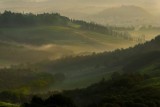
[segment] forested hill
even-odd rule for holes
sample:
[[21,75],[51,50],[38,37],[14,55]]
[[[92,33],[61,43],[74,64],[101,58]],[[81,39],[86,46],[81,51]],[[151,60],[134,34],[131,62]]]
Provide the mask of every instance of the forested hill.
[[[136,47],[116,51],[108,53],[95,54],[88,56],[71,57],[56,61],[47,61],[42,63],[38,63],[39,68],[36,69],[36,73],[32,71],[29,73],[27,68],[24,76],[22,66],[17,66],[17,68],[3,69],[1,74],[2,84],[4,89],[20,92],[26,91],[33,92],[33,90],[37,92],[42,89],[47,90],[48,86],[50,90],[60,89],[62,90],[66,89],[75,89],[75,90],[69,91],[64,91],[64,95],[68,96],[76,103],[77,107],[139,107],[159,107],[160,103],[160,71],[160,49],[158,48],[160,43],[160,36],[157,36],[156,38],[149,42],[135,46]],[[2,97],[7,94],[0,93],[0,99],[3,101],[14,101],[20,98],[10,96],[5,99]],[[41,100],[37,100],[42,102],[40,103],[34,102],[35,100],[30,102],[37,105],[46,104]],[[10,87],[10,90],[8,88],[10,86],[3,85],[3,81],[7,81],[7,84],[13,84]],[[4,78],[4,72],[6,77],[9,75],[12,81],[8,81],[9,78]],[[13,75],[14,70],[20,70],[16,73]],[[62,81],[60,82],[53,82],[57,79]],[[76,89],[74,88],[84,87],[83,88],[84,89]],[[23,87],[24,84],[28,84],[27,87]],[[45,74],[39,71],[44,70]],[[22,80],[17,83],[17,80]],[[89,85],[90,85],[88,88],[84,88]],[[18,73],[18,79],[16,74]],[[31,86],[34,89],[30,89]],[[101,81],[97,83],[100,79]],[[94,83],[93,82],[97,84],[92,85]],[[37,83],[38,87],[35,85]],[[59,77],[59,79],[56,78]]]
[[[92,22],[88,22],[81,20],[70,19],[70,18],[63,16],[58,13],[44,13],[40,14],[24,13],[17,13],[9,11],[4,11],[4,13],[0,13],[0,28],[6,28],[6,27],[10,28],[14,28],[14,27],[18,28],[23,27],[30,27],[47,26],[60,26],[72,28],[80,30],[87,31],[95,32],[112,36],[117,37],[119,37],[128,40],[132,40],[136,38],[131,37],[131,36],[128,32],[122,31],[120,32],[115,30],[114,27],[110,26],[106,26],[102,25]],[[139,37],[137,41],[141,42],[141,38]]]
[[[156,72],[154,69],[159,65],[159,61],[155,60],[159,58],[159,54],[160,48],[159,49],[160,43],[160,36],[157,36],[157,37],[149,42],[143,43],[145,44],[140,44],[134,47],[126,49],[121,49],[111,52],[107,52],[89,55],[87,56],[68,57],[55,61],[44,61],[40,63],[31,66],[35,67],[41,71],[46,71],[52,73],[60,72],[65,74],[67,78],[66,79],[65,84],[62,83],[60,88],[72,88],[83,87],[91,84],[96,82],[103,78],[109,79],[113,72],[120,72],[118,73],[126,72],[145,72],[146,71],[149,73]],[[147,69],[143,71],[143,68],[146,68]],[[151,67],[149,69],[148,71],[147,67]],[[152,61],[152,64],[150,64],[150,61]],[[131,69],[134,68],[134,71]]]
[[[94,51],[97,52],[101,52],[105,50],[113,50],[119,48],[125,48],[129,46],[132,46],[136,44],[141,41],[136,41],[132,40],[131,35],[125,31],[118,31],[113,28],[108,26],[104,26],[93,23],[77,20],[73,20],[61,15],[57,13],[45,13],[41,14],[21,13],[15,13],[10,11],[6,11],[0,14],[0,50],[1,50],[0,54],[0,58],[3,59],[0,66],[6,66],[13,64],[36,62],[48,59],[55,59],[60,58],[66,56],[81,54],[89,54]],[[107,47],[106,49],[103,47]],[[29,60],[34,59],[35,60]]]
[[20,13],[16,13],[9,11],[5,11],[4,13],[0,14],[0,27],[24,27],[31,26],[48,25],[53,25],[70,26],[71,28],[72,24],[76,24],[83,29],[94,30],[98,29],[104,32],[104,30],[107,30],[107,28],[101,25],[100,25],[93,23],[88,23],[84,21],[76,20],[69,19],[68,17],[62,16],[58,13],[50,13],[36,14],[28,13],[24,14]]
[[[152,40],[142,44],[139,44],[133,47],[131,47],[127,49],[118,49],[112,52],[95,53],[94,53],[91,55],[86,56],[68,57],[60,59],[60,60],[48,62],[41,62],[45,65],[49,65],[46,67],[57,69],[63,69],[62,65],[63,66],[67,67],[65,69],[69,68],[73,68],[72,67],[76,61],[76,66],[83,66],[85,67],[86,65],[91,66],[99,67],[103,66],[107,67],[107,66],[109,67],[117,65],[127,64],[128,63],[132,60],[133,60],[138,56],[148,53],[156,51],[160,51],[160,47],[159,49],[160,43],[160,36],[157,36],[156,38]],[[74,68],[76,68],[75,66]],[[129,59],[131,60],[128,60]]]
[[[160,53],[160,49],[158,48],[160,45],[160,35],[153,40],[144,44],[137,45],[136,47],[125,50],[121,50],[109,53],[108,54],[104,53],[90,56],[86,56],[84,62],[84,55],[80,58],[75,58],[74,62],[71,67],[70,65],[64,66],[61,61],[62,66],[60,67],[66,69],[73,68],[69,70],[73,70],[72,75],[76,74],[74,69],[76,63],[76,69],[81,69],[85,67],[89,69],[90,63],[99,63],[99,67],[95,68],[97,71],[97,77],[93,78],[94,73],[93,68],[90,74],[85,75],[81,76],[81,79],[88,75],[92,76],[92,79],[96,79],[102,72],[109,72],[109,68],[115,68],[120,65],[122,69],[118,69],[116,72],[112,72],[112,74],[109,79],[101,78],[101,81],[94,84],[86,88],[70,90],[68,91],[64,91],[60,94],[69,97],[73,102],[71,103],[69,99],[68,102],[70,105],[74,102],[77,107],[160,107]],[[31,103],[24,104],[24,107],[28,107],[28,105],[48,105],[51,103],[44,103],[47,101],[38,100],[43,102],[38,104],[33,98]],[[54,98],[52,101],[56,99],[63,102],[65,97],[64,98],[60,97],[55,97],[58,95],[53,95],[48,99]],[[104,60],[109,64],[105,63],[106,71],[102,71],[101,67]],[[50,105],[61,105],[55,102]],[[66,64],[73,61],[73,59],[71,60],[64,64]],[[83,74],[88,71],[83,72],[82,69],[80,72]],[[75,107],[73,106],[67,106],[70,107]],[[76,81],[77,78],[73,80]],[[78,66],[82,66],[80,67],[78,68]],[[81,73],[79,73],[79,71],[77,75]],[[87,80],[82,80],[85,81]]]
[[35,15],[31,13],[26,14],[18,13],[14,13],[10,11],[6,11],[0,15],[0,23],[1,27],[7,26],[5,27],[21,26],[27,26],[40,25],[42,24],[49,25],[53,24],[58,25],[65,25],[68,24],[66,23],[70,21],[67,17],[59,16],[61,15],[57,13],[51,14],[46,13],[42,14],[39,14]]

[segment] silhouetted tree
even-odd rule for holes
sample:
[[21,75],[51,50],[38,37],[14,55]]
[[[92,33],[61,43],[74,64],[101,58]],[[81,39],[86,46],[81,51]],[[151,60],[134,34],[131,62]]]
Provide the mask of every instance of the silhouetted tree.
[[35,96],[33,97],[30,103],[26,103],[22,104],[22,107],[75,107],[75,105],[71,99],[62,95],[63,94],[57,94],[50,96],[48,99],[44,100],[43,100],[39,97]]

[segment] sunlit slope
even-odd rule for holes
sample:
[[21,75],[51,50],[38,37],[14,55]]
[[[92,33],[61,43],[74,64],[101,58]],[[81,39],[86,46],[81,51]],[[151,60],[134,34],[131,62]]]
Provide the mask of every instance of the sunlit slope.
[[65,74],[67,78],[66,79],[62,84],[58,84],[53,86],[54,89],[58,88],[62,89],[71,88],[83,87],[91,84],[101,80],[103,78],[109,79],[112,74],[112,73],[117,72],[121,73],[124,72],[137,72],[144,73],[151,72],[148,74],[156,74],[157,72],[156,68],[159,66],[159,50],[160,52],[159,45],[160,41],[159,37],[155,37],[157,38],[149,42],[143,43],[145,44],[140,44],[132,48],[125,49],[119,50],[112,52],[107,52],[103,53],[84,56],[70,57],[55,61],[43,61],[43,62],[33,66],[34,67],[35,66],[41,71],[47,71],[54,74],[54,73],[59,72],[63,73]]
[[131,31],[127,31],[134,37],[138,37],[145,36],[145,39],[148,41],[154,38],[155,38],[155,36],[160,34],[160,30],[158,29],[151,29],[147,28],[149,29],[136,29]]
[[[159,36],[149,42],[143,43],[145,44],[140,44],[132,48],[117,50],[113,52],[107,52],[89,55],[83,56],[76,56],[66,57],[55,61],[53,60],[47,60],[39,62],[40,63],[21,65],[17,66],[13,66],[9,69],[2,69],[2,71],[3,71],[7,70],[6,75],[2,72],[1,75],[2,84],[7,78],[6,77],[10,76],[10,79],[14,79],[12,81],[8,81],[8,84],[12,83],[13,84],[11,88],[20,85],[19,89],[16,87],[17,90],[21,89],[25,81],[32,77],[35,79],[39,79],[38,80],[45,76],[43,73],[44,72],[50,75],[50,76],[54,76],[50,78],[56,79],[58,76],[59,78],[56,82],[52,82],[48,84],[49,86],[46,90],[60,90],[69,89],[80,88],[88,86],[101,80],[104,78],[107,80],[110,79],[112,74],[116,72],[121,74],[122,73],[130,73],[134,72],[138,73],[145,74],[152,76],[158,76],[160,75],[159,70],[160,61],[159,57],[160,55],[159,53],[160,49],[158,48],[160,43],[160,38]],[[154,80],[147,80],[151,83],[145,85],[147,85],[154,84],[160,84],[154,82],[159,78],[155,77]],[[29,83],[29,87],[31,86],[32,88],[32,82],[34,85],[34,81],[30,81],[31,85]],[[27,73],[27,77],[25,76],[27,78],[23,78],[25,73]],[[30,75],[30,70],[36,71],[37,72],[31,72],[31,74]],[[22,81],[16,82],[20,78]],[[45,81],[39,81],[40,84],[44,82]],[[42,73],[42,75],[40,75],[40,76],[36,74]],[[37,75],[37,77],[35,78],[32,76]],[[16,78],[18,73],[19,77],[19,78]],[[15,72],[18,70],[20,73]],[[27,67],[29,70],[25,70]],[[37,87],[35,87],[35,90],[37,90]],[[4,86],[3,84],[1,85]],[[4,89],[6,88],[5,86]]]
[[36,45],[52,44],[65,45],[78,45],[84,44],[89,45],[93,45],[93,44],[97,46],[100,45],[115,45],[121,43],[123,46],[123,42],[125,46],[125,42],[127,45],[129,41],[126,41],[122,38],[121,37],[117,38],[113,36],[96,32],[92,31],[84,30],[72,27],[58,26],[38,26],[40,27],[35,27],[9,28],[1,28],[0,31],[0,35],[1,33],[0,39],[6,41],[12,41],[25,44]]
[[69,26],[71,27],[65,26],[37,26],[39,27],[34,26],[36,27],[31,27],[1,28],[0,31],[0,40],[4,43],[0,45],[0,49],[3,50],[0,52],[1,58],[1,62],[3,58],[5,61],[9,60],[13,62],[21,60],[23,62],[30,62],[30,58],[32,63],[32,61],[37,61],[47,59],[53,59],[70,55],[81,54],[88,54],[92,52],[108,51],[113,50],[119,48],[125,48],[133,45],[137,43],[135,42],[127,40],[126,40],[120,37],[116,37],[105,34],[80,29],[75,26]]
[[[4,13],[0,14],[0,41],[3,42],[10,44],[14,51],[14,54],[12,53],[10,48],[6,47],[3,44],[3,51],[0,55],[5,58],[1,58],[7,60],[7,58],[11,60],[13,62],[15,62],[15,59],[21,59],[23,62],[36,62],[40,60],[49,59],[53,59],[74,55],[81,54],[85,55],[94,52],[110,51],[119,48],[125,48],[131,46],[132,46],[137,43],[136,42],[125,39],[130,35],[124,35],[122,32],[121,34],[113,30],[112,28],[96,24],[78,20],[73,20],[61,15],[57,13],[53,13],[49,14],[50,13],[36,14],[38,15],[32,14],[28,14],[16,13],[9,11],[5,11]],[[27,50],[27,52],[16,52],[20,50],[21,51]],[[5,54],[8,54],[8,57],[6,58],[5,57]],[[39,52],[44,54],[39,55]],[[15,47],[15,45],[19,47],[20,48]],[[26,57],[27,61],[24,60]],[[32,59],[31,61],[28,59]],[[39,56],[40,58],[36,57]],[[37,54],[32,54],[35,53]]]
[[50,53],[38,50],[33,50],[35,49],[28,48],[22,45],[16,43],[12,43],[0,41],[0,67],[7,66],[11,64],[12,65],[20,63],[29,62],[33,61],[34,62],[41,61],[47,58],[47,55],[50,55]]

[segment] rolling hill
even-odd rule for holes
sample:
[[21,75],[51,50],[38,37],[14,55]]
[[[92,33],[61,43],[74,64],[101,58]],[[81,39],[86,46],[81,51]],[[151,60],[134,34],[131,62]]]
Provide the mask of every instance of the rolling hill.
[[115,7],[109,8],[102,11],[97,14],[91,16],[87,19],[92,19],[92,21],[103,24],[105,23],[106,24],[113,25],[124,26],[137,25],[141,25],[146,24],[144,25],[151,24],[152,24],[153,20],[151,19],[153,19],[153,15],[152,15],[144,9],[140,7],[132,5],[123,5],[125,6]]
[[97,24],[84,22],[85,21],[72,20],[66,17],[60,15],[56,13],[54,14],[49,14],[47,13],[35,15],[33,14],[27,14],[15,13],[8,11],[3,12],[5,13],[0,14],[0,40],[1,44],[0,49],[2,50],[0,54],[1,58],[2,58],[0,66],[21,63],[26,63],[37,62],[48,59],[55,59],[67,56],[81,54],[89,54],[95,52],[110,51],[119,48],[125,48],[132,45],[137,44],[137,42],[126,39],[124,35],[112,30],[108,27],[102,26]]
[[[47,99],[45,100],[38,97],[36,97],[40,100],[32,100],[36,98],[35,97],[33,97],[31,102],[26,104],[26,102],[24,107],[27,107],[27,105],[59,105],[63,104],[69,107],[72,107],[67,104],[71,104],[78,107],[159,107],[160,105],[160,56],[160,52],[159,48],[155,48],[159,45],[160,39],[160,37],[158,37],[150,42],[149,42],[127,50],[122,50],[121,52],[126,55],[125,58],[128,58],[122,60],[125,61],[125,64],[121,64],[121,60],[118,65],[124,66],[120,69],[124,71],[123,72],[119,71],[112,73],[112,75],[108,78],[103,78],[98,82],[91,85],[85,88],[69,90],[66,90],[57,94],[57,92],[51,94],[51,93],[48,95],[52,95]],[[137,49],[143,48],[142,47],[146,50],[141,53],[138,52],[138,51],[131,55],[133,57],[127,57],[126,53],[127,51]],[[155,47],[154,50],[149,50],[150,48],[148,47]],[[55,101],[55,100],[58,102],[51,103],[51,101]],[[46,103],[46,102],[50,98],[50,102]],[[41,100],[41,103],[37,102]],[[57,103],[59,102],[65,102],[63,103]],[[43,96],[47,96],[48,94],[47,94]],[[109,63],[113,64],[112,62]],[[107,55],[104,56],[107,57]],[[44,101],[45,103],[42,102]]]
[[0,68],[7,67],[11,66],[9,65],[14,65],[18,64],[23,63],[31,62],[31,60],[34,62],[40,61],[50,58],[47,56],[51,55],[51,53],[39,50],[37,50],[33,48],[27,47],[23,45],[13,42],[9,42],[1,41],[0,44],[0,60],[1,58],[0,63]]
[[[133,82],[136,87],[137,85],[139,90],[142,90],[151,86],[158,89],[157,85],[159,85],[159,57],[160,36],[158,36],[154,39],[145,43],[139,44],[133,47],[130,47],[126,49],[122,49],[137,43],[133,41],[126,39],[128,36],[121,34],[116,31],[104,26],[99,25],[94,23],[89,23],[82,21],[71,20],[58,14],[43,14],[39,15],[25,14],[18,14],[10,12],[6,12],[0,16],[0,23],[5,26],[0,26],[0,52],[1,64],[0,66],[12,64],[12,66],[5,68],[0,69],[0,99],[3,99],[6,94],[3,94],[3,91],[7,91],[7,94],[17,93],[30,94],[49,91],[52,90],[63,90],[79,88],[85,88],[90,85],[98,82],[103,78],[107,80],[111,80],[113,74],[117,73],[121,75],[131,73],[140,73],[140,75],[149,75],[150,78],[144,79],[138,83]],[[106,83],[107,87],[114,85],[119,88],[119,83],[116,79],[114,84]],[[4,16],[9,19],[5,19],[6,23],[2,23]],[[17,20],[17,16],[20,16],[21,21]],[[49,22],[53,17],[54,21]],[[127,84],[127,90],[130,84]],[[20,25],[25,22],[27,24]],[[95,51],[95,54],[91,52]],[[130,91],[136,91],[135,89]],[[5,102],[7,98],[5,100],[1,100]],[[97,52],[102,52],[100,53],[96,53]],[[122,88],[122,92],[124,91]]]
[[[66,78],[64,82],[53,86],[53,89],[70,89],[80,87],[85,87],[91,84],[101,80],[103,78],[109,79],[111,75],[115,72],[120,72],[118,73],[137,71],[141,70],[145,73],[144,68],[142,68],[147,66],[150,71],[154,72],[152,69],[157,69],[155,68],[159,66],[159,54],[160,48],[159,50],[160,41],[159,43],[160,38],[158,35],[157,37],[149,42],[143,43],[145,44],[140,44],[134,47],[126,49],[118,50],[111,52],[107,52],[96,54],[84,56],[71,57],[65,58],[55,61],[44,61],[40,63],[32,65],[33,69],[35,66],[39,71],[53,73],[53,74],[58,73],[56,72],[65,74]],[[149,71],[147,71],[147,68],[146,69],[146,72],[149,72]],[[149,62],[152,61],[154,62]]]
[[[160,51],[159,47],[160,43],[160,36],[157,36],[156,38],[146,43],[137,45],[131,48],[118,50],[111,52],[106,52],[102,53],[83,56],[68,57],[54,61],[50,61],[48,60],[41,62],[33,64],[25,65],[13,66],[7,69],[1,69],[1,89],[6,90],[8,95],[12,95],[4,98],[2,97],[7,94],[2,91],[1,90],[0,97],[1,101],[7,102],[12,101],[18,102],[22,100],[24,101],[23,97],[19,99],[19,97],[17,98],[17,94],[13,95],[12,93],[35,93],[44,92],[52,90],[55,91],[59,90],[74,89],[70,91],[65,91],[61,94],[63,94],[70,97],[75,103],[81,107],[89,106],[93,106],[97,107],[100,105],[124,105],[121,107],[129,107],[132,105],[133,107],[143,105],[142,107],[148,106],[146,107],[153,107],[152,104],[159,105],[159,83],[160,85],[159,78],[160,74],[159,70],[160,62]],[[7,85],[3,85],[4,81],[6,81]],[[10,77],[9,81],[6,77]],[[25,99],[31,99],[28,97]],[[149,103],[145,101],[151,101]],[[81,88],[83,89],[76,89]]]

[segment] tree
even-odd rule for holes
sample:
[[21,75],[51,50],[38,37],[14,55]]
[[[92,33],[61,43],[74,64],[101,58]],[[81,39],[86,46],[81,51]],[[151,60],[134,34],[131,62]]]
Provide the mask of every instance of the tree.
[[35,96],[33,97],[30,103],[26,103],[22,104],[22,107],[75,107],[75,105],[71,99],[62,95],[63,94],[55,94],[51,96],[47,99],[45,100],[43,100],[39,97]]

